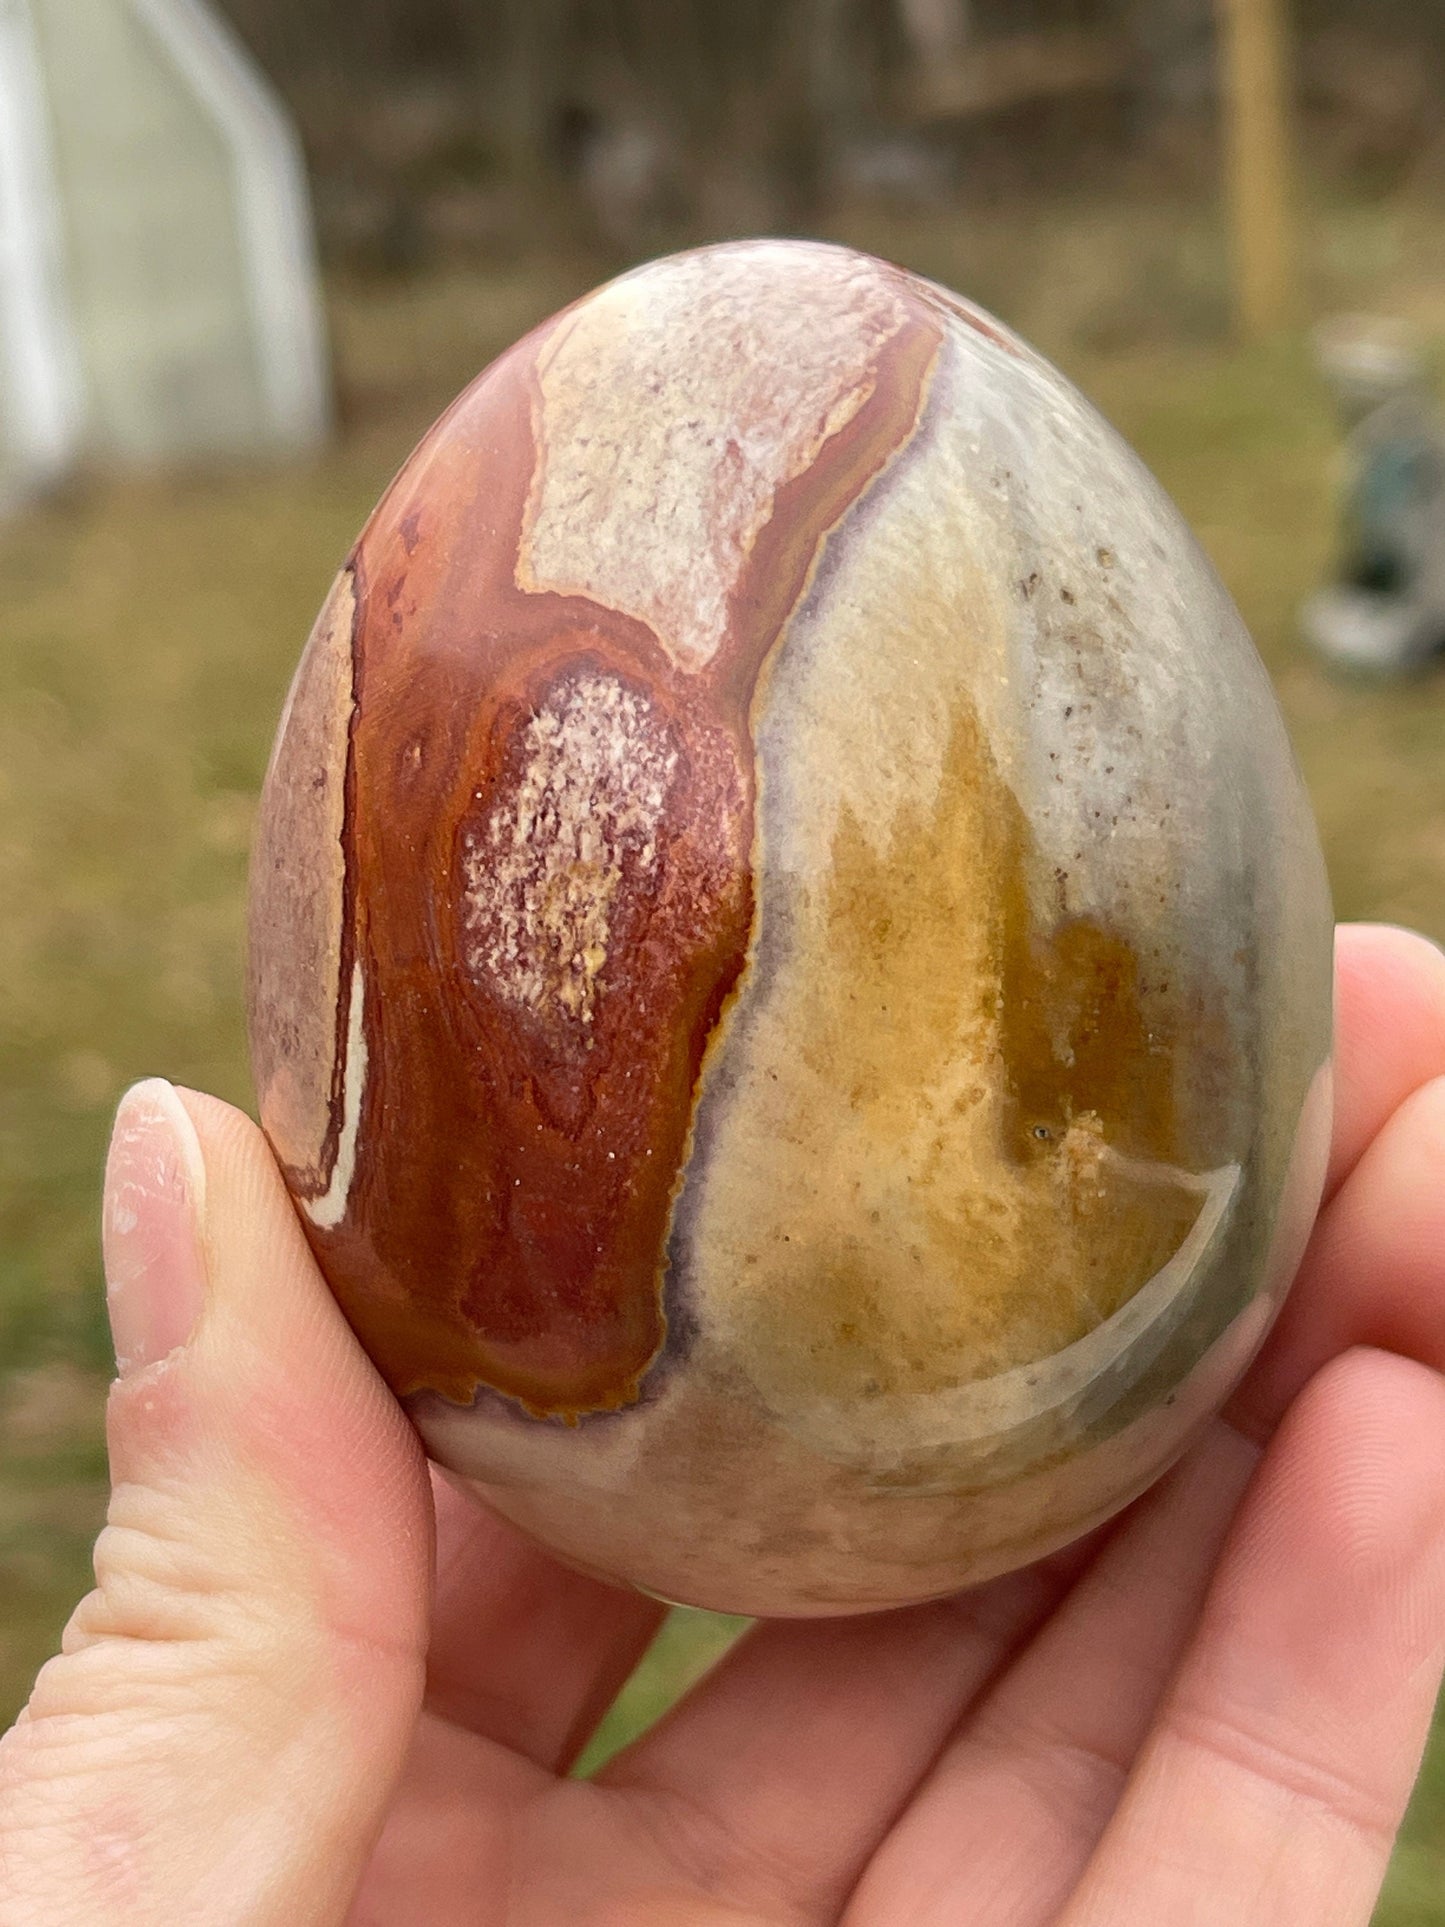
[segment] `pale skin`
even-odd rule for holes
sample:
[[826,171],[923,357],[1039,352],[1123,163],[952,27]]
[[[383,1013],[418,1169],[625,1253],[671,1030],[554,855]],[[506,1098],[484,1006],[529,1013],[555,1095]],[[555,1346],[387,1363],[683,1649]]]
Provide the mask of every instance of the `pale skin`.
[[[245,1117],[212,1099],[148,1084],[122,1108],[107,1216],[108,1272],[122,1373],[109,1406],[114,1493],[90,1593],[0,1751],[0,1917],[8,1927],[175,1927],[504,1927],[942,1927],[942,1923],[1338,1927],[1367,1923],[1421,1756],[1445,1654],[1445,955],[1397,930],[1340,931],[1336,1130],[1326,1199],[1295,1294],[1243,1389],[1168,1480],[1090,1544],[964,1597],[872,1619],[759,1626],[664,1722],[587,1783],[564,1773],[657,1627],[660,1608],[564,1571],[428,1472],[413,1434],[337,1313],[310,1259],[262,1138]],[[188,1228],[186,1190],[203,1226],[199,1249]]]

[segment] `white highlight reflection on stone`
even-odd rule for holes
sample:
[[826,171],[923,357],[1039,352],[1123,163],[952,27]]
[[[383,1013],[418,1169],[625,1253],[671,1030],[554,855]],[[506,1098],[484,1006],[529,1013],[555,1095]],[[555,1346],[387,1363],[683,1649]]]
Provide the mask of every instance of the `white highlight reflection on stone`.
[[353,966],[348,1012],[348,1030],[343,1083],[343,1120],[328,1188],[319,1198],[303,1200],[308,1217],[321,1229],[332,1229],[343,1220],[355,1172],[359,1125],[367,1065],[367,1050],[363,1022],[363,975],[359,958]]
[[1185,1307],[1191,1284],[1199,1284],[1240,1185],[1241,1167],[1233,1162],[1201,1177],[1172,1167],[1156,1167],[1106,1151],[1105,1157],[1135,1181],[1161,1180],[1201,1195],[1200,1213],[1174,1256],[1109,1318],[1056,1354],[931,1394],[912,1390],[867,1401],[818,1399],[803,1404],[795,1398],[778,1421],[824,1456],[845,1463],[990,1439],[1037,1420],[1081,1397],[1095,1381],[1121,1364],[1131,1350],[1157,1335],[1161,1344]]

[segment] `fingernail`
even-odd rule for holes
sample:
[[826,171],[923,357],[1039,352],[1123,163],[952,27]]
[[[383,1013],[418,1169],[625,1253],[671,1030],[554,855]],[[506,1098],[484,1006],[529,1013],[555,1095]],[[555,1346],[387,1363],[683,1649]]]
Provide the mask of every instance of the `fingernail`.
[[205,1169],[195,1129],[174,1087],[159,1078],[135,1084],[123,1097],[117,1111],[106,1168],[102,1230],[108,1311],[119,1374],[124,1377],[167,1356],[190,1338],[205,1299],[205,1265],[201,1237],[205,1200]]

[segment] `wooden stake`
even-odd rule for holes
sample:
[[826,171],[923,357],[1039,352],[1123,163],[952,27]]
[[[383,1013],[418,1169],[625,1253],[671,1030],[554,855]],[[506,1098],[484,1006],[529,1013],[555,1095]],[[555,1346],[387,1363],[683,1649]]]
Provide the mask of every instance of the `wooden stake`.
[[1237,326],[1246,337],[1257,338],[1285,327],[1295,318],[1297,269],[1286,0],[1217,0],[1225,124],[1227,190],[1232,232]]

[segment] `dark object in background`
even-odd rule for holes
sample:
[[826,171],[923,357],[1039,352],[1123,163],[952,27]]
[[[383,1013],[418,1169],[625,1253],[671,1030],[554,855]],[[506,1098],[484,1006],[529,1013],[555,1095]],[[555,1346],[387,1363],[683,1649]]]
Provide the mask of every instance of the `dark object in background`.
[[1309,600],[1301,615],[1306,640],[1330,664],[1348,671],[1381,674],[1410,673],[1445,655],[1445,427],[1429,389],[1424,360],[1406,328],[1383,319],[1353,318],[1328,324],[1317,334],[1318,355],[1347,427],[1341,509],[1342,541],[1335,581]]

